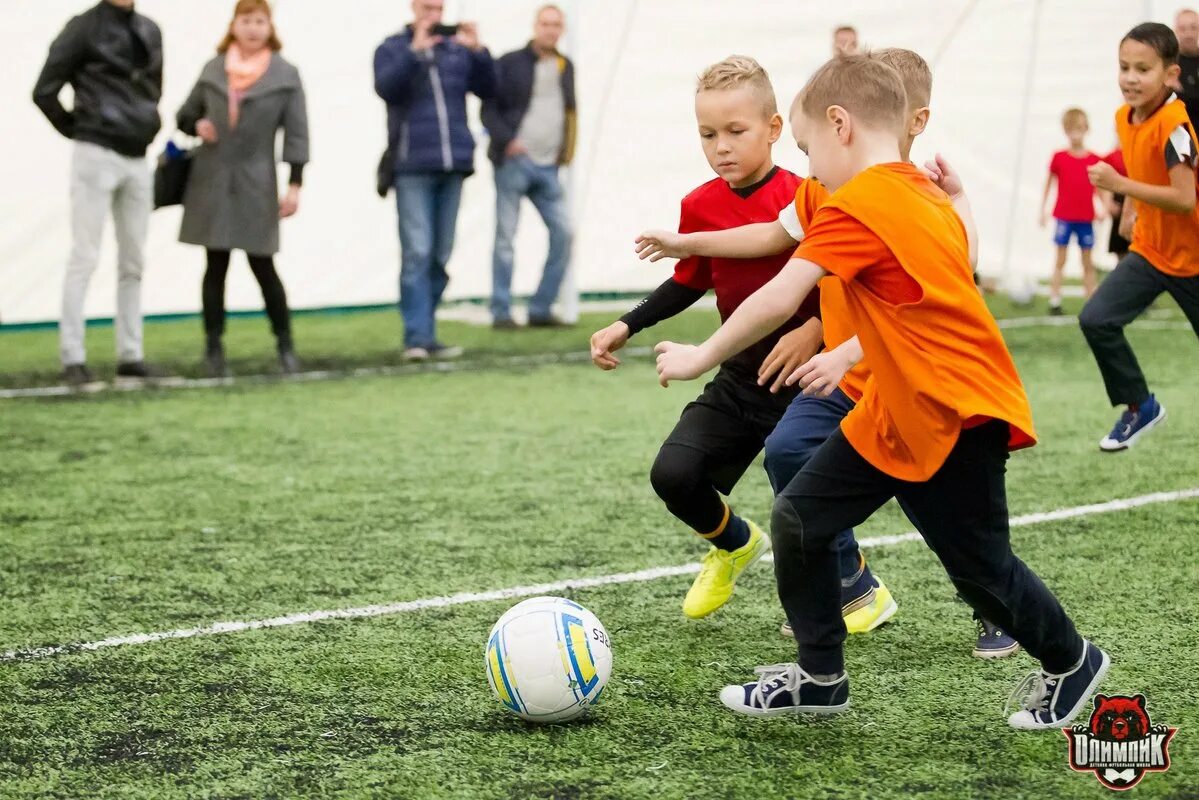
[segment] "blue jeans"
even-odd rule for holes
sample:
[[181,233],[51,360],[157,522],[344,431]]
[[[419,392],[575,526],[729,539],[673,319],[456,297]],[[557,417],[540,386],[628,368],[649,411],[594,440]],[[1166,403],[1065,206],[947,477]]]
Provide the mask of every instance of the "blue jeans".
[[[829,397],[798,395],[792,402],[765,443],[765,467],[775,495],[779,495],[795,477],[816,451],[838,429],[841,422],[855,404],[844,392],[837,388]],[[842,579],[854,575],[859,568],[860,556],[858,545],[850,528],[837,535],[835,541]]]
[[546,320],[551,314],[551,307],[557,297],[570,257],[572,234],[557,165],[539,166],[525,156],[517,156],[506,160],[495,172],[496,194],[496,230],[493,259],[493,289],[491,301],[491,312],[495,320],[511,320],[511,284],[514,265],[514,251],[513,242],[517,228],[522,197],[528,197],[542,217],[549,234],[548,256],[538,288],[529,305],[529,318]]
[[448,284],[446,267],[452,251],[464,175],[455,173],[398,174],[395,183],[401,250],[401,269],[399,283],[399,308],[403,321],[405,347],[436,347],[435,313]]

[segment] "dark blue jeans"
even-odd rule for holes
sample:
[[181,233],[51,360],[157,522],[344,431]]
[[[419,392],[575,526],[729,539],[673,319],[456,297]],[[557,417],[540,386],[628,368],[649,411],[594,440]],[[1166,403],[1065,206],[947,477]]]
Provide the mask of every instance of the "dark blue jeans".
[[[797,395],[765,443],[765,467],[775,495],[779,495],[801,470],[815,452],[839,427],[840,423],[854,406],[854,402],[838,388],[829,397]],[[861,554],[852,529],[846,529],[837,535],[835,541],[842,580],[853,576],[859,568]]]
[[401,248],[401,268],[399,284],[399,308],[403,320],[405,347],[436,347],[435,314],[449,281],[446,267],[452,251],[464,175],[457,173],[398,174],[395,184]]

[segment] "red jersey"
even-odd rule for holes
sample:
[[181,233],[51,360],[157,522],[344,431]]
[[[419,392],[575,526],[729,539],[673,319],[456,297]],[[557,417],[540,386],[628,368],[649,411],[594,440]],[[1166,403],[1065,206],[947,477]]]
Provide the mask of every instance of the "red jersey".
[[1049,170],[1057,179],[1057,198],[1053,214],[1055,219],[1067,222],[1092,222],[1094,218],[1094,203],[1095,189],[1088,176],[1087,168],[1101,161],[1099,156],[1090,152],[1080,158],[1067,151],[1058,151],[1052,158]]
[[[751,224],[777,221],[779,210],[793,201],[801,179],[787,170],[775,167],[767,177],[754,186],[743,189],[733,189],[721,178],[714,179],[692,191],[682,202],[679,233],[725,230]],[[775,255],[753,259],[730,259],[693,256],[677,262],[674,279],[677,283],[699,290],[714,290],[721,320],[727,320],[740,304],[775,277],[792,257],[790,248]],[[813,291],[790,320],[772,334],[726,362],[728,366],[751,369],[756,380],[757,369],[781,336],[797,328],[809,319],[819,315],[819,295]]]
[[1110,165],[1122,176],[1127,177],[1128,173],[1125,164],[1122,149],[1117,148],[1102,158],[1102,160]]

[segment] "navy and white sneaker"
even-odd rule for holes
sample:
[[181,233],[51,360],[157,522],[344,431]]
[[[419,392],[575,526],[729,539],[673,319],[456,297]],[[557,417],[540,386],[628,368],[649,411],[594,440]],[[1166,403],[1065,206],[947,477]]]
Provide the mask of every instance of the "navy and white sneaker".
[[1146,432],[1166,418],[1166,411],[1163,405],[1156,400],[1155,396],[1150,395],[1149,399],[1140,405],[1136,411],[1128,408],[1124,411],[1112,430],[1099,444],[1102,451],[1109,452],[1122,451],[1132,446]]
[[1008,721],[1013,728],[1029,730],[1059,728],[1067,724],[1081,711],[1104,677],[1110,665],[1110,658],[1105,652],[1084,639],[1084,650],[1077,665],[1068,672],[1056,675],[1040,671],[1033,672],[1013,691],[1008,704],[1019,702],[1021,709],[1010,715]]
[[1015,654],[1020,648],[1019,643],[1010,635],[1006,631],[984,619],[978,618],[976,622],[979,632],[977,641],[972,653],[974,657],[984,659],[992,659],[1003,658]]
[[817,681],[801,669],[797,662],[759,667],[754,670],[760,676],[755,683],[725,686],[718,695],[725,706],[740,714],[763,717],[804,713],[825,715],[843,712],[849,708],[849,686],[847,673],[830,682]]

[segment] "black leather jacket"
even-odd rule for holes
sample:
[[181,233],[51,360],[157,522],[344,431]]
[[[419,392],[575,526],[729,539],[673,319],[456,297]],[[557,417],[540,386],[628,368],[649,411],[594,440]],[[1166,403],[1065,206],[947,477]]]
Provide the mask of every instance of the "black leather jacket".
[[[68,138],[103,146],[129,157],[143,157],[162,125],[157,109],[162,89],[163,52],[161,34],[157,25],[146,17],[102,0],[98,5],[71,20],[50,47],[49,56],[33,91],[33,100],[59,132]],[[74,109],[68,111],[58,98],[63,86],[70,83],[75,93]]]

